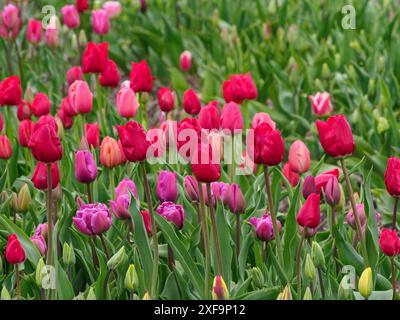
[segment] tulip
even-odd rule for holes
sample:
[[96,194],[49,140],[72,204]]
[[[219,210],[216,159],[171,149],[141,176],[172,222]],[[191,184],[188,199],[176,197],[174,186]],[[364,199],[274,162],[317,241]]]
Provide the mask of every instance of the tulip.
[[229,293],[225,282],[221,275],[217,275],[214,279],[212,291],[212,296],[213,300],[229,300]]
[[24,262],[26,258],[25,252],[16,234],[13,234],[8,237],[8,240],[5,251],[5,257],[8,263],[13,264],[18,264]]
[[122,10],[122,9],[121,5],[119,1],[106,1],[103,5],[103,9],[107,12],[109,17],[112,18],[119,16]]
[[135,92],[130,88],[121,88],[117,94],[116,103],[118,113],[123,117],[128,118],[136,117],[139,106],[139,105]]
[[194,156],[192,151],[196,149],[201,137],[201,128],[197,119],[193,118],[186,118],[178,123],[178,135],[177,144],[179,153],[182,158],[188,161]]
[[381,233],[379,241],[382,251],[384,254],[391,257],[400,254],[400,240],[397,234],[396,230],[392,230],[384,228]]
[[193,89],[189,89],[184,92],[183,99],[183,105],[184,109],[188,114],[193,115],[197,115],[200,111],[201,107],[201,103],[199,98],[196,92]]
[[66,74],[68,85],[71,86],[75,81],[79,80],[83,81],[83,75],[82,68],[79,66],[73,66],[75,67],[71,67],[67,72],[67,76]]
[[97,9],[99,10],[93,10],[92,13],[92,24],[93,32],[102,36],[108,34],[110,29],[110,22],[108,14],[106,10],[102,9]]
[[118,219],[130,219],[131,217],[129,210],[129,208],[131,201],[131,194],[137,201],[138,199],[137,189],[135,184],[132,180],[125,178],[118,185],[115,190],[115,201],[110,200],[110,206],[112,210]]
[[99,203],[94,203],[92,204],[85,204],[80,207],[73,218],[73,222],[76,228],[81,232],[88,235],[99,235],[106,231],[111,227],[112,223],[112,217],[106,205]]
[[90,183],[94,181],[97,176],[97,166],[92,154],[89,150],[78,150],[75,155],[75,176],[77,180],[81,183]]
[[287,284],[282,292],[278,294],[277,300],[292,300],[292,295],[291,291],[290,286],[291,285]]
[[[57,111],[57,115],[56,122],[57,120],[61,121],[59,128],[61,126],[66,129],[68,129],[72,127],[73,123],[73,118],[68,116],[65,111],[64,109],[59,109],[58,113]],[[60,136],[61,137],[62,137],[61,133]]]
[[[362,227],[365,225],[366,221],[366,217],[365,213],[364,206],[363,204],[357,204],[356,206],[357,210],[357,214]],[[346,217],[346,221],[355,231],[356,229],[356,223],[354,213],[352,209],[348,212],[348,213]]]
[[42,38],[42,25],[41,21],[33,19],[31,19],[28,21],[27,30],[27,35],[26,33],[27,41],[29,42],[36,45],[39,44]]
[[142,126],[138,123],[134,121],[130,121],[124,126],[118,125],[117,127],[118,133],[120,138],[124,153],[127,159],[132,162],[142,161],[146,159],[147,151],[150,145],[149,141],[147,139],[146,133]]
[[291,169],[296,172],[300,174],[305,172],[309,170],[310,164],[310,152],[305,144],[300,140],[296,140],[290,147],[288,159]]
[[[257,237],[259,240],[267,242],[275,239],[274,231],[271,216],[267,214],[264,214],[261,218],[251,217],[249,221],[253,226]],[[281,227],[279,220],[277,220],[278,232],[280,231]]]
[[198,118],[201,128],[209,130],[219,130],[220,128],[220,117],[219,113],[218,104],[217,102],[215,103],[212,102],[202,108],[201,109]]
[[199,193],[198,184],[194,177],[190,176],[186,176],[184,179],[184,186],[188,199],[194,202],[198,202],[199,200]]
[[75,5],[79,13],[82,13],[89,9],[89,0],[76,0],[75,3]]
[[158,177],[157,187],[156,192],[158,198],[161,202],[168,201],[175,202],[178,196],[177,181],[177,176],[175,172],[163,171],[161,171]]
[[181,53],[179,61],[180,67],[182,71],[188,71],[191,69],[192,63],[192,55],[190,51],[189,51],[186,50]]
[[255,114],[252,121],[252,128],[255,129],[255,128],[263,123],[267,123],[274,131],[276,127],[276,126],[275,122],[270,118],[269,114],[268,114],[264,112],[260,112]]
[[330,99],[330,94],[326,92],[321,93],[319,92],[314,96],[309,96],[310,101],[312,106],[312,109],[313,113],[317,116],[321,116],[321,117],[330,115],[333,111],[333,108]]
[[73,5],[66,5],[61,8],[61,11],[63,22],[69,29],[76,29],[80,24],[80,19],[79,14],[76,7]]
[[107,263],[107,266],[109,270],[115,270],[122,264],[126,261],[127,257],[124,246],[122,246],[109,260]]
[[214,155],[213,157],[213,150],[209,144],[199,144],[197,149],[194,154],[192,159],[191,166],[192,171],[198,181],[207,183],[219,180],[220,176],[220,165],[217,158],[216,160]]
[[321,269],[325,268],[325,257],[321,247],[320,246],[317,242],[313,241],[312,244],[312,254],[311,254],[313,262],[314,262],[316,267]]
[[158,94],[158,103],[161,110],[161,111],[165,112],[169,112],[173,110],[174,106],[174,95],[172,91],[169,88],[163,87],[159,89]]
[[35,246],[43,257],[46,253],[47,249],[47,245],[45,240],[43,236],[39,235],[35,235],[30,238],[30,239]]
[[365,269],[361,275],[358,284],[358,289],[360,294],[366,299],[371,295],[373,288],[372,275],[372,271],[370,267],[369,267]]
[[[47,171],[46,164],[41,162],[38,162],[32,177],[31,179],[35,187],[40,190],[46,190],[47,188]],[[60,178],[59,177],[59,171],[58,166],[56,162],[55,162],[51,164],[51,173],[52,189],[55,189],[59,183]]]
[[18,106],[17,111],[17,116],[20,122],[21,121],[26,120],[31,118],[33,112],[30,103],[27,101],[21,101]]
[[42,287],[43,283],[43,276],[42,272],[44,267],[45,267],[45,263],[43,259],[44,258],[40,258],[37,264],[35,274],[35,278],[36,284],[40,287]]
[[108,136],[103,139],[101,144],[100,147],[100,159],[101,165],[107,168],[112,168],[117,166],[121,164],[123,157],[122,159],[123,156],[116,140]]
[[232,101],[236,103],[241,104],[245,100],[253,100],[257,98],[258,94],[257,89],[249,72],[243,75],[241,74],[235,75],[231,75],[228,80],[223,82],[223,86],[222,88],[223,92],[223,96],[227,104]]
[[0,300],[11,300],[11,296],[6,287],[4,285],[3,287],[0,294]]
[[108,60],[104,71],[100,73],[99,78],[99,82],[101,86],[106,87],[112,87],[114,88],[118,86],[120,78],[118,68],[115,62],[111,60]]
[[[212,182],[211,185],[211,193],[213,197],[214,198],[224,203],[229,205],[228,194],[228,190],[229,192],[230,185],[224,182]],[[241,198],[243,196],[242,194],[238,196]],[[235,196],[233,193],[230,197]],[[244,199],[239,199],[239,201],[243,200],[244,202]],[[231,199],[232,203],[233,202],[235,200]],[[241,193],[240,189],[239,187],[239,192]],[[237,189],[235,192],[238,193]],[[244,203],[243,201],[243,205],[244,207]]]
[[225,198],[231,212],[235,214],[240,214],[245,213],[246,206],[245,204],[245,200],[242,192],[238,184],[234,183],[229,186],[229,187],[226,194],[226,198]]
[[142,210],[140,211],[143,221],[143,222],[145,226],[146,231],[148,235],[149,236],[153,235],[152,234],[151,224],[149,212],[146,210]]
[[18,7],[12,4],[7,4],[3,9],[1,12],[0,17],[1,24],[0,29],[0,34],[3,38],[8,39],[14,39],[16,38],[18,34],[20,29],[21,23],[20,15]]
[[45,39],[48,46],[52,48],[57,48],[59,43],[59,30],[56,28],[47,28],[45,34]]
[[98,44],[91,42],[90,41],[87,45],[82,57],[82,70],[84,74],[91,73],[101,73],[106,69],[108,60],[108,43],[106,42]]
[[62,260],[65,266],[72,266],[75,264],[76,260],[76,259],[73,246],[72,243],[70,244],[66,242],[65,241],[63,245],[62,256]]
[[0,159],[2,159],[6,160],[12,157],[12,147],[10,141],[6,135],[0,135]]
[[257,164],[262,164],[268,166],[273,166],[278,164],[283,161],[284,153],[284,143],[281,134],[279,130],[273,130],[268,124],[264,123],[257,127],[254,131],[254,162]]
[[335,176],[331,176],[328,181],[325,188],[325,195],[326,201],[330,206],[334,206],[338,204],[339,204],[341,197],[341,193],[339,183]]
[[17,76],[12,76],[10,77],[5,79],[0,82],[0,106],[11,106],[18,105],[22,100],[22,91],[21,87],[20,80]]
[[292,170],[292,169],[289,162],[285,163],[282,170],[285,177],[293,187],[296,187],[298,183],[300,178],[298,173]]
[[29,209],[31,205],[32,201],[31,195],[30,193],[28,184],[24,183],[26,184],[23,184],[18,193],[17,201],[18,205],[18,212],[23,213],[27,212]]
[[344,157],[353,154],[355,146],[351,128],[344,115],[335,115],[328,118],[327,122],[320,121],[322,120],[317,120],[316,124],[318,129],[320,142],[325,152],[329,155],[333,157]]
[[41,116],[46,115],[50,113],[51,105],[50,101],[45,93],[37,93],[35,96],[31,106],[34,115],[39,118]]
[[138,63],[132,62],[132,67],[130,75],[130,85],[133,91],[137,93],[142,92],[151,92],[153,86],[153,82],[154,78],[151,74],[151,71],[146,61],[147,60],[142,60],[142,61]]
[[298,224],[303,227],[311,228],[315,228],[319,225],[320,221],[320,195],[318,194],[310,194],[301,208],[296,218]]
[[234,134],[237,132],[241,132],[243,129],[243,119],[241,111],[238,105],[234,102],[230,102],[225,105],[222,111],[220,122],[222,130],[226,130],[231,133],[229,134]]
[[317,193],[321,193],[323,190],[325,193],[326,186],[331,177],[337,178],[336,179],[336,181],[339,177],[339,171],[336,167],[335,169],[330,170],[322,173],[315,177],[315,183],[316,191]]
[[386,188],[389,194],[394,197],[399,197],[400,195],[400,159],[394,157],[390,157],[387,163],[387,167],[385,173],[385,182]]
[[87,83],[87,82],[81,80],[77,80],[69,87],[68,94],[69,101],[72,107],[76,113],[81,114],[89,113],[92,111],[93,101],[93,96]]
[[85,124],[86,138],[89,146],[95,148],[95,149],[99,146],[100,142],[100,137],[99,126],[97,123],[94,123],[90,124]]
[[139,280],[138,277],[137,273],[133,264],[130,264],[126,273],[124,281],[125,287],[129,292],[135,292],[137,289]]
[[183,226],[185,219],[185,212],[183,206],[169,201],[166,201],[161,204],[156,210],[157,213],[162,216],[168,221],[172,222],[179,230],[183,228]]
[[35,127],[28,144],[29,148],[31,148],[32,153],[36,160],[47,163],[55,162],[61,160],[62,156],[62,147],[59,139],[55,130],[52,126],[47,124],[43,124],[36,129]]

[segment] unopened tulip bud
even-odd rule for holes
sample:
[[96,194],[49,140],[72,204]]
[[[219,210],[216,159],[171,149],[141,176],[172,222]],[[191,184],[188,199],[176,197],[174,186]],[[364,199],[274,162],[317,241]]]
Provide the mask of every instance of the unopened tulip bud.
[[305,275],[308,279],[308,280],[312,281],[315,279],[316,275],[316,271],[315,266],[310,255],[308,254],[307,253],[305,264]]
[[70,246],[66,241],[63,246],[63,253],[62,257],[64,265],[66,266],[70,266],[75,264],[76,260],[74,251],[72,243]]
[[81,291],[78,295],[73,298],[73,300],[86,300],[85,297]]
[[62,121],[58,116],[54,118],[56,119],[55,120],[57,124],[58,129],[57,130],[58,137],[61,139],[64,137],[65,129],[64,131],[64,126]]
[[142,299],[143,300],[151,300],[151,298],[149,292],[146,291]]
[[24,101],[29,102],[29,104],[32,104],[34,97],[34,95],[32,87],[28,86],[26,90],[25,89],[24,97]]
[[315,180],[313,176],[307,176],[304,180],[302,187],[302,193],[304,198],[307,199],[310,194],[315,193],[316,193],[316,187]]
[[130,264],[126,273],[124,282],[125,284],[125,288],[130,292],[134,292],[137,290],[138,282],[138,277],[137,273],[133,264]]
[[79,195],[75,200],[78,211],[80,207],[85,204],[85,203],[81,197]]
[[369,267],[365,269],[361,275],[358,284],[358,289],[360,294],[366,299],[371,295],[373,289],[372,276],[372,269]]
[[339,183],[336,177],[333,176],[329,178],[329,179],[324,190],[325,191],[325,195],[326,201],[330,206],[336,206],[340,201],[341,194],[340,191]]
[[340,283],[338,291],[338,298],[341,300],[353,300],[354,298],[353,290],[349,284],[348,282],[349,280],[347,276],[346,276],[344,277],[343,277]]
[[229,300],[229,293],[226,284],[221,275],[217,275],[214,279],[212,291],[212,296],[213,300]]
[[311,288],[307,287],[305,293],[303,297],[303,300],[313,300],[312,298],[312,294],[310,289]]
[[381,134],[389,130],[390,126],[388,121],[387,119],[383,117],[379,117],[377,120],[377,130],[378,134]]
[[0,298],[0,300],[11,300],[11,298],[10,294],[4,285],[1,291]]
[[35,279],[36,283],[39,288],[42,288],[43,280],[43,268],[45,267],[45,263],[43,259],[44,258],[40,258],[40,259],[38,262],[35,273]]
[[19,211],[20,213],[24,213],[28,211],[31,205],[32,201],[31,195],[30,193],[29,186],[26,184],[24,184],[20,189],[19,193],[18,194],[18,205]]
[[320,246],[317,242],[313,241],[312,244],[312,259],[316,267],[321,269],[325,268],[325,258],[322,250]]
[[86,300],[97,300],[96,295],[94,291],[93,287],[90,287],[89,291],[87,295]]
[[385,67],[385,60],[384,56],[380,56],[378,60],[378,72],[381,73],[384,71]]
[[125,247],[121,247],[121,249],[111,257],[107,263],[107,265],[108,269],[112,270],[116,270],[126,259],[127,257],[125,251]]
[[277,300],[292,300],[292,296],[290,288],[290,286],[291,285],[287,284],[282,292],[278,295]]
[[86,47],[87,43],[87,37],[85,31],[82,29],[79,34],[79,43],[82,47]]
[[375,79],[371,78],[370,80],[369,78],[368,87],[368,96],[372,98],[375,94]]
[[77,52],[78,50],[78,39],[76,35],[77,34],[72,34],[71,39],[71,48],[75,51]]
[[260,289],[264,287],[264,277],[262,271],[257,267],[253,267],[250,271],[250,273],[252,280],[253,283],[256,288],[260,288]]

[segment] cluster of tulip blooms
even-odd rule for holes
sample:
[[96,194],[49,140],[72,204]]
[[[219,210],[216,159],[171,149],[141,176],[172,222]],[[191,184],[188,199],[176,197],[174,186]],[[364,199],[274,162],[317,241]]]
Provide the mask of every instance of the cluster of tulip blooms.
[[[243,138],[247,143],[238,163],[244,175],[254,175],[259,167],[263,169],[268,207],[261,216],[253,216],[247,221],[254,227],[254,235],[266,246],[273,243],[276,251],[277,264],[283,271],[285,263],[281,233],[286,227],[284,220],[278,219],[270,180],[273,168],[282,166],[283,177],[294,187],[299,186],[304,199],[296,217],[301,237],[296,258],[297,298],[313,296],[309,287],[302,289],[301,260],[306,239],[312,239],[319,230],[321,217],[321,203],[325,202],[331,209],[331,226],[335,225],[335,207],[346,200],[341,184],[339,167],[315,176],[302,176],[309,172],[311,161],[310,151],[302,140],[296,140],[290,145],[287,162],[283,164],[285,157],[285,143],[280,131],[267,112],[256,113],[249,125],[241,110],[248,112],[246,101],[257,99],[258,93],[250,73],[232,75],[222,85],[222,93],[225,104],[220,112],[218,101],[212,101],[203,106],[199,96],[192,87],[185,91],[182,98],[183,110],[175,110],[176,95],[170,87],[160,87],[157,97],[162,116],[157,126],[149,127],[149,113],[146,107],[147,95],[152,92],[154,78],[146,60],[132,64],[129,81],[122,82],[117,64],[108,57],[108,43],[89,42],[82,52],[81,65],[72,67],[67,73],[68,92],[54,117],[51,113],[51,101],[45,93],[38,91],[31,101],[22,98],[21,75],[7,77],[0,82],[0,105],[9,112],[4,122],[0,113],[0,132],[6,123],[6,134],[0,135],[0,159],[6,160],[12,157],[13,126],[11,113],[16,105],[19,122],[18,145],[29,150],[36,163],[31,179],[36,189],[47,191],[47,217],[45,223],[39,224],[30,239],[50,266],[55,266],[54,248],[59,244],[53,235],[57,217],[54,213],[53,203],[61,184],[59,162],[70,155],[65,153],[60,138],[64,130],[79,130],[79,147],[75,154],[75,179],[86,186],[87,196],[76,197],[77,208],[73,221],[74,227],[91,241],[99,236],[107,258],[112,262],[124,254],[122,249],[111,257],[104,235],[113,225],[113,218],[126,221],[128,241],[135,230],[132,206],[142,204],[136,183],[131,175],[137,167],[140,171],[146,206],[139,211],[148,236],[152,240],[153,260],[152,278],[144,298],[158,298],[159,235],[155,213],[172,223],[178,233],[185,226],[185,207],[178,202],[179,182],[183,185],[187,199],[196,204],[205,266],[203,298],[229,299],[229,292],[223,278],[222,254],[215,209],[219,203],[236,216],[236,255],[240,256],[240,242],[244,235],[241,228],[241,215],[246,213],[245,197],[239,184],[235,182],[235,168],[227,162],[225,182],[219,181],[226,165],[221,162],[222,142],[237,137],[242,140],[245,128],[251,130],[253,139]],[[346,217],[347,224],[355,230],[354,246],[361,251],[366,271],[360,279],[359,291],[366,299],[372,292],[365,232],[367,217],[363,204],[357,203],[344,159],[354,153],[355,145],[351,128],[344,115],[332,115],[333,109],[329,93],[318,93],[310,98],[313,114],[327,120],[316,120],[320,143],[326,154],[339,161],[351,208]],[[159,206],[155,207],[149,180],[150,159],[167,156],[174,151],[191,166],[185,167],[185,172],[191,171],[192,175],[187,175],[180,182],[176,173],[170,170],[159,171],[155,191]],[[101,36],[110,32],[110,18],[117,17],[121,10],[118,2],[107,2],[102,9],[92,11],[92,26],[95,33]],[[5,251],[5,258],[9,264],[15,265],[16,296],[20,299],[19,272],[18,266],[26,260],[24,248],[16,234],[10,234]],[[383,253],[389,256],[393,266],[395,257],[400,253],[400,240],[397,233],[395,209],[391,229],[385,228],[381,231],[380,244]],[[15,39],[20,29],[19,8],[9,3],[2,11],[1,36],[8,39]],[[385,179],[387,190],[397,201],[400,196],[400,158],[389,158]],[[102,174],[109,173],[110,193],[109,203],[97,203],[92,189],[99,173],[96,155],[98,148]],[[129,120],[126,124],[113,127],[107,122],[108,109],[102,87],[118,88],[115,104],[120,117]],[[75,30],[80,24],[80,14],[89,8],[88,1],[77,1],[75,5],[64,6],[61,11],[64,25]],[[312,278],[311,266],[321,270],[324,255],[317,242],[312,242],[313,260],[306,254],[306,277]],[[17,212],[23,212],[31,200],[29,188],[24,184],[13,202]],[[41,26],[39,21],[30,20],[27,27],[27,40],[32,43],[41,42]],[[191,69],[192,59],[190,52],[184,51],[180,58],[181,71],[185,72]],[[127,289],[134,288],[137,277],[133,267],[128,269],[125,280]],[[57,45],[58,29],[46,29],[46,40],[49,45]],[[114,169],[119,166],[126,170],[127,177],[121,180],[115,188]],[[212,253],[216,255],[217,267],[214,271],[214,284],[210,286]],[[101,122],[85,123],[91,114],[96,116]],[[93,245],[93,262],[96,267],[100,263]],[[91,88],[91,82],[84,80],[92,76],[96,82],[96,89]],[[396,297],[395,274],[393,270],[393,297]],[[209,224],[212,230],[214,242],[210,243]],[[184,110],[190,116],[180,120]],[[289,296],[284,290],[279,297]],[[94,97],[97,101],[96,107],[92,106]],[[210,224],[205,207],[209,210]],[[13,188],[10,180],[8,187]],[[335,239],[333,229],[331,237]]]

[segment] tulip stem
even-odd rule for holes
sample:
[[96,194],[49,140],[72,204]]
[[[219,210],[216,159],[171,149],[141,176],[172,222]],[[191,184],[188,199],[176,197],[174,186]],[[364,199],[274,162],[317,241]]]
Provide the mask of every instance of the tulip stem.
[[99,236],[103,247],[107,258],[109,260],[110,258],[110,254],[106,244],[106,242],[103,234],[100,234]]
[[142,170],[143,181],[150,218],[152,230],[153,250],[153,263],[152,278],[150,295],[152,299],[156,299],[157,280],[158,276],[158,266],[159,260],[158,243],[156,226],[154,217],[153,215],[152,200],[149,186],[146,171],[145,162],[141,161],[140,164],[141,172]]
[[305,227],[303,230],[300,241],[296,256],[296,265],[297,283],[297,292],[298,300],[301,300],[301,282],[300,265],[301,255],[301,251],[305,236],[307,232],[307,228]]
[[5,43],[7,43],[7,65],[8,63],[9,76],[12,76],[13,74],[12,57],[12,50],[11,41],[9,40]]
[[334,244],[333,250],[334,254],[336,270],[336,274],[339,275],[340,271],[340,268],[338,262],[338,254],[334,234],[335,218],[335,210],[334,206],[330,206],[331,208],[331,234]]
[[325,300],[325,292],[323,280],[322,272],[321,268],[317,268],[319,280],[319,282],[321,294],[322,299]]
[[99,262],[98,257],[96,251],[95,236],[93,236],[90,242],[92,254],[93,263],[96,269],[99,267]]
[[108,284],[111,274],[112,270],[108,269],[107,272],[106,277],[104,282],[103,291],[103,299],[106,300],[107,300],[107,294]]
[[210,255],[209,238],[208,229],[205,211],[205,203],[202,185],[201,182],[198,182],[199,195],[200,205],[200,209],[202,228],[202,232],[204,241],[205,259],[205,286],[204,299],[208,299],[209,295],[209,291],[210,269]]
[[87,183],[86,186],[88,198],[88,202],[90,203],[94,203],[93,202],[91,191],[91,188],[90,183]]
[[16,280],[16,285],[17,299],[20,300],[21,296],[20,285],[20,281],[19,268],[18,264],[15,264]]
[[[201,212],[201,204],[199,203],[197,203],[197,207],[198,213],[197,211],[198,215],[197,216],[198,220],[198,224],[201,225],[202,225]],[[201,238],[201,251],[204,256],[205,254],[205,243],[204,243],[205,241],[203,235]]]
[[390,257],[391,265],[392,281],[392,285],[393,293],[392,300],[396,300],[396,277],[394,261],[394,256],[392,256]]
[[218,232],[215,215],[214,205],[213,204],[211,190],[210,183],[206,183],[207,191],[207,195],[209,200],[209,204],[210,214],[212,226],[214,241],[217,258],[218,274],[222,276],[223,275],[222,258],[220,242]]
[[237,263],[239,262],[240,246],[240,236],[241,232],[240,217],[240,213],[237,213],[236,216],[236,249]]
[[272,220],[275,239],[279,262],[282,268],[284,265],[284,263],[282,250],[279,232],[277,222],[277,218],[275,212],[272,193],[271,188],[269,174],[269,170],[268,166],[264,166],[264,174],[268,199],[269,208]]
[[368,268],[369,264],[368,257],[365,242],[363,238],[361,225],[354,197],[353,191],[347,170],[346,166],[345,165],[344,158],[340,158],[340,162],[342,167],[343,175],[344,175],[348,191],[353,212],[355,219],[357,232],[359,240],[361,244],[362,251],[364,259],[364,263]]
[[395,197],[394,203],[393,214],[392,229],[394,230],[398,229],[396,228],[397,222],[397,212],[398,202],[399,198],[397,197]]
[[47,213],[48,235],[48,239],[47,260],[47,264],[52,266],[54,265],[53,260],[53,233],[52,212],[52,184],[51,167],[51,163],[47,163]]
[[231,136],[231,145],[232,143],[231,152],[231,162],[229,165],[229,174],[230,182],[232,183],[234,182],[235,170],[235,151],[234,146],[235,148],[235,141],[233,133]]

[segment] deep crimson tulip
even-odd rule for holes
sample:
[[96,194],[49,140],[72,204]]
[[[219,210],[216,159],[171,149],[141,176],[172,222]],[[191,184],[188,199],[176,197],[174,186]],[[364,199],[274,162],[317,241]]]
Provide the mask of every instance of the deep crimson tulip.
[[[45,163],[39,162],[38,162],[32,177],[31,180],[36,188],[40,190],[46,190],[48,185],[47,184],[47,167]],[[53,162],[52,164],[51,162],[51,171],[52,189],[55,189],[58,185],[60,180],[59,173],[58,163],[57,162]]]
[[135,93],[144,92],[151,92],[152,90],[154,77],[152,76],[150,68],[145,60],[143,60],[138,63],[132,62],[132,66],[130,76],[130,85],[132,89]]
[[37,131],[40,127],[44,125],[48,125],[52,127],[57,133],[58,131],[58,126],[56,121],[53,116],[49,115],[41,116],[39,119],[34,125],[33,129],[32,133],[33,132]]
[[115,167],[119,165],[123,162],[123,152],[122,152],[118,143],[115,139],[108,136],[106,136],[102,141],[100,148],[100,161],[101,165],[107,168],[111,168]]
[[355,147],[354,139],[353,137],[351,128],[345,116],[343,115],[335,115],[328,118],[326,122],[319,120],[318,119],[316,123],[319,134],[319,139],[322,146],[325,152],[329,155],[333,157],[342,157],[353,154]]
[[191,168],[193,173],[198,181],[203,182],[211,182],[219,180],[221,174],[220,169],[219,159],[215,159],[215,155],[214,155],[210,144],[199,144],[197,149],[195,151],[193,156],[191,160]]
[[22,100],[22,91],[21,87],[20,80],[17,76],[12,76],[5,79],[0,82],[0,106],[11,106],[18,105]]
[[341,193],[339,183],[337,178],[333,176],[331,177],[330,177],[325,187],[325,195],[326,201],[329,205],[334,206],[338,204],[339,204],[341,197]]
[[387,163],[387,167],[385,173],[385,182],[386,188],[389,194],[394,197],[399,197],[400,195],[400,159],[399,159],[395,157],[390,157]]
[[73,124],[73,118],[67,115],[67,114],[65,110],[66,109],[60,108],[58,112],[57,111],[57,116],[61,121],[64,128],[67,129],[71,128]]
[[147,136],[145,131],[142,126],[138,123],[134,121],[130,121],[124,126],[118,125],[117,128],[125,156],[126,156],[127,160],[133,162],[142,161],[146,159],[147,151],[150,146],[150,142],[147,140]]
[[87,124],[85,125],[86,135],[87,141],[90,147],[92,147],[96,149],[99,146],[100,142],[100,136],[99,125],[96,123],[90,123],[92,124]]
[[201,109],[201,103],[199,98],[196,92],[193,89],[189,89],[184,92],[183,99],[183,105],[184,109],[187,113],[191,115],[195,115],[199,113]]
[[249,72],[245,74],[230,75],[229,80],[223,82],[223,96],[226,102],[228,103],[232,101],[239,104],[246,100],[253,100],[257,98],[258,94],[257,89]]
[[31,18],[28,22],[27,29],[26,38],[27,36],[27,41],[33,44],[39,44],[42,38],[42,22],[38,20],[32,19]]
[[70,86],[77,80],[83,80],[83,75],[82,68],[79,66],[73,66],[75,67],[71,67],[67,72],[66,77],[67,78],[68,86]]
[[198,118],[201,128],[209,130],[219,130],[220,128],[220,116],[218,106],[218,101],[215,101],[211,102],[202,108],[201,109]]
[[75,174],[76,180],[82,183],[91,183],[96,179],[98,170],[97,166],[92,154],[89,150],[78,150],[75,155]]
[[332,176],[336,178],[337,180],[339,177],[339,171],[336,167],[335,169],[330,170],[322,173],[315,177],[315,181],[316,191],[317,193],[321,193],[325,188],[329,180]]
[[25,119],[27,120],[22,120],[20,123],[18,131],[18,138],[20,146],[24,147],[28,147],[29,141],[33,130],[34,124],[30,119]]
[[[273,166],[278,164],[282,162],[284,157],[284,142],[282,138],[281,134],[279,130],[273,130],[267,123],[263,123],[254,129],[254,162],[257,164],[261,164],[269,166]],[[252,154],[252,150],[249,150],[249,154]],[[251,144],[249,147],[251,148]]]
[[307,199],[309,195],[313,193],[317,193],[316,185],[315,182],[315,178],[312,176],[307,176],[304,180],[302,187],[302,193],[304,198]]
[[309,170],[311,160],[310,153],[310,152],[306,145],[300,140],[295,140],[290,147],[289,152],[288,161],[292,170],[300,174],[305,172]]
[[106,87],[112,87],[114,88],[118,86],[120,80],[120,76],[117,65],[114,61],[110,60],[108,60],[104,71],[100,73],[99,80],[101,86]]
[[24,262],[26,258],[25,252],[19,240],[18,239],[16,234],[13,234],[8,237],[8,240],[7,245],[5,251],[5,256],[8,263],[13,264],[18,264]]
[[55,162],[61,160],[62,156],[62,147],[58,136],[55,129],[51,125],[43,124],[38,129],[34,128],[34,130],[29,141],[28,147],[31,148],[32,153],[36,160],[47,163]]
[[31,106],[33,113],[36,117],[38,117],[46,115],[50,113],[51,105],[50,101],[46,94],[40,92],[35,95],[35,96]]
[[0,138],[0,159],[7,159],[11,158],[12,154],[12,147],[10,141],[6,135],[1,135]]
[[60,108],[61,109],[65,112],[66,116],[71,117],[71,118],[76,116],[78,114],[72,106],[70,102],[69,98],[68,96],[64,98],[61,103]]
[[174,106],[174,95],[172,91],[169,88],[163,87],[159,89],[158,94],[158,103],[161,110],[161,111],[165,112],[169,112],[173,110]]
[[21,101],[17,109],[17,116],[20,122],[27,119],[30,119],[33,113],[32,108],[29,102],[27,101]]
[[192,55],[190,51],[189,51],[186,50],[181,53],[179,61],[180,67],[182,71],[186,71],[190,70],[190,69],[192,65]]
[[103,72],[106,68],[108,60],[108,43],[106,42],[98,44],[91,42],[89,42],[83,54],[82,59],[82,70],[84,74],[91,73],[99,73]]
[[75,29],[79,27],[80,23],[80,19],[79,14],[76,7],[73,5],[66,5],[61,8],[62,19],[64,24],[70,29]]
[[240,133],[243,129],[243,119],[241,111],[238,105],[234,102],[230,102],[226,104],[223,108],[220,121],[221,127],[223,130],[228,131],[232,134],[235,134],[238,130]]
[[79,13],[82,13],[89,9],[89,0],[76,0],[75,3],[75,5]]
[[379,241],[382,250],[385,255],[390,256],[394,256],[399,254],[400,252],[400,240],[397,234],[396,230],[392,230],[385,228],[384,228],[381,233]]
[[102,9],[92,10],[92,24],[93,32],[100,35],[105,35],[109,33],[110,27],[110,21],[109,16],[106,10]]
[[300,210],[296,218],[298,224],[304,228],[315,228],[319,225],[320,221],[320,194],[310,194],[303,205]]
[[284,175],[289,182],[293,187],[297,186],[297,185],[299,181],[299,175],[297,172],[293,171],[289,163],[287,163],[289,162],[285,163],[282,170]]
[[86,81],[77,80],[69,87],[68,94],[69,102],[73,109],[77,114],[83,114],[92,112],[93,100],[93,96]]

